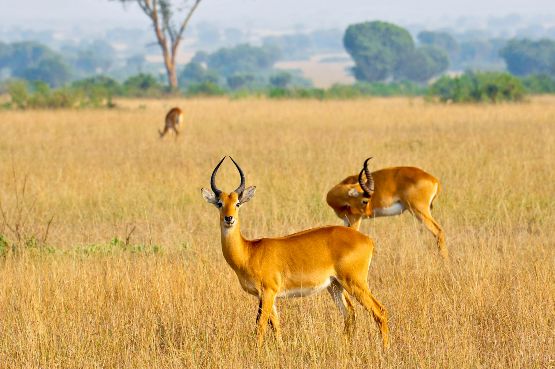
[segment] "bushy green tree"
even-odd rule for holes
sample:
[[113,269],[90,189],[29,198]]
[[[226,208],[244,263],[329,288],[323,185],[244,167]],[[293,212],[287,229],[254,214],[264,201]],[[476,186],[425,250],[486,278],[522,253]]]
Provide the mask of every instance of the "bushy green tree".
[[430,89],[430,94],[438,97],[441,101],[464,102],[491,102],[514,101],[519,101],[523,99],[525,95],[524,87],[519,79],[507,73],[497,72],[485,72],[479,73],[468,72],[458,77],[451,77],[445,76],[441,78],[432,85]]
[[534,74],[542,74],[555,76],[555,40],[544,39],[535,41],[524,39],[513,39],[500,51],[500,55],[504,58],[508,69],[513,75],[524,76]]
[[71,72],[68,65],[61,60],[61,58],[50,58],[42,60],[35,66],[17,70],[14,76],[31,81],[41,81],[53,87],[58,87],[63,85],[71,79]]
[[195,84],[207,82],[218,83],[220,79],[217,72],[213,70],[208,69],[200,63],[191,61],[184,67],[179,76],[179,81],[181,85],[186,87],[190,84]]
[[279,57],[279,50],[273,47],[255,47],[247,44],[243,44],[232,48],[222,48],[213,53],[206,56],[206,61],[208,68],[216,71],[221,75],[227,77],[239,73],[255,73],[270,70]]
[[529,93],[536,94],[555,94],[555,75],[550,76],[548,75],[532,75],[522,78],[522,82],[525,88]]
[[291,74],[289,72],[283,71],[279,71],[270,77],[270,83],[273,87],[280,88],[287,88],[288,86],[291,82],[293,78]]
[[394,76],[400,66],[414,50],[414,42],[409,32],[404,29],[393,24],[379,21],[374,21],[350,25],[346,30],[343,41],[346,50],[351,56],[356,64],[352,71],[357,80],[370,82],[377,81],[383,81]]
[[8,45],[6,44],[0,45],[0,69],[4,68],[8,69],[12,77],[36,81],[43,81],[54,87],[62,85],[70,80],[72,73],[70,67],[63,61],[62,57],[45,46],[34,42],[19,42]]
[[160,96],[164,90],[162,86],[154,76],[147,74],[138,74],[127,79],[123,84],[124,94],[132,96]]
[[396,74],[398,80],[408,80],[423,83],[440,74],[446,71],[449,65],[449,60],[446,52],[434,46],[424,46],[414,50],[409,56],[407,60],[401,63]]
[[423,31],[417,34],[417,39],[422,45],[433,46],[445,51],[449,55],[450,59],[454,59],[459,51],[459,45],[453,36],[446,32],[428,31]]
[[252,74],[246,73],[239,73],[226,77],[227,85],[228,85],[230,89],[235,90],[246,88],[252,83],[256,80],[256,76]]

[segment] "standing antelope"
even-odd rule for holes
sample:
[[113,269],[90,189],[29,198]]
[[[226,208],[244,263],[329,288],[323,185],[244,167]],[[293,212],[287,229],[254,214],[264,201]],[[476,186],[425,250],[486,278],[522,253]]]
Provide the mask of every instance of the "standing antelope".
[[310,229],[284,237],[247,240],[241,234],[238,213],[239,207],[250,200],[255,194],[255,186],[245,187],[245,177],[239,165],[231,158],[239,173],[241,181],[239,187],[231,193],[224,193],[216,187],[215,178],[224,156],[215,168],[211,176],[211,191],[203,188],[201,192],[205,200],[218,208],[220,220],[222,250],[225,259],[236,274],[243,289],[247,292],[258,297],[259,305],[257,323],[258,347],[262,345],[267,325],[271,325],[280,343],[281,339],[277,310],[275,304],[275,298],[302,297],[327,289],[344,317],[345,323],[345,332],[350,336],[354,328],[354,309],[347,293],[354,297],[371,313],[381,332],[384,347],[388,347],[388,330],[386,309],[372,296],[367,283],[367,275],[373,251],[373,241],[365,235],[351,228],[339,226],[329,226]]
[[177,130],[177,126],[182,123],[183,119],[183,113],[181,109],[177,107],[173,107],[175,108],[170,109],[165,118],[165,125],[163,131],[158,131],[161,139],[171,128],[175,133],[176,139],[180,132]]
[[[416,167],[395,167],[382,169],[371,173],[368,168],[369,157],[364,163],[363,168],[359,174],[347,177],[328,192],[326,200],[329,206],[332,207],[338,217],[344,220],[346,226],[359,229],[362,218],[378,217],[398,215],[407,210],[413,214],[435,237],[440,253],[445,259],[449,256],[445,243],[444,231],[431,214],[432,204],[440,189],[439,181],[435,177]],[[363,171],[366,178],[367,183],[363,181]]]

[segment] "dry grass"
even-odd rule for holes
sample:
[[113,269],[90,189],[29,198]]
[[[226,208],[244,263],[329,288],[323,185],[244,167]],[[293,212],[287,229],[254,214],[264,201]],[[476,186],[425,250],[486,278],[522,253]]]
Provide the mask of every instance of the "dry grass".
[[[337,102],[241,100],[125,101],[114,111],[0,112],[0,199],[6,220],[0,219],[0,233],[12,242],[20,235],[17,248],[0,261],[0,368],[130,368],[237,367],[334,368],[372,367],[389,368],[555,368],[555,215],[553,197],[555,190],[555,99],[539,98],[521,105],[474,106],[445,106],[404,99],[378,99]],[[357,307],[358,331],[351,345],[341,339],[342,321],[328,294],[280,302],[285,348],[281,352],[270,338],[261,353],[254,348],[255,299],[245,294],[221,255],[216,211],[201,199],[199,188],[208,185],[212,168],[225,153],[235,157],[247,173],[247,184],[257,184],[257,197],[242,210],[243,232],[249,237],[281,235],[313,226],[342,223],[325,204],[324,195],[333,184],[356,171],[366,156],[374,155],[373,166],[412,165],[423,167],[442,180],[443,190],[433,210],[445,229],[452,260],[445,265],[439,257],[432,238],[408,214],[364,223],[362,230],[377,240],[377,251],[370,268],[369,283],[375,295],[389,310],[392,348],[382,353],[378,332],[370,317]],[[165,111],[176,103],[186,110],[186,126],[179,141],[157,139]],[[237,175],[228,163],[222,168],[219,186],[230,189],[237,185]],[[47,222],[54,218],[46,236]]]

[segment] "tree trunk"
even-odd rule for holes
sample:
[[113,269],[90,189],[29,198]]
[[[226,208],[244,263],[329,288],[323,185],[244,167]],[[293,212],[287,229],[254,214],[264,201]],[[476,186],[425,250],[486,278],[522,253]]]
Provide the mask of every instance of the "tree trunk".
[[177,90],[178,88],[178,84],[176,70],[176,65],[170,61],[166,61],[165,64],[167,75],[168,80],[170,89],[172,92]]

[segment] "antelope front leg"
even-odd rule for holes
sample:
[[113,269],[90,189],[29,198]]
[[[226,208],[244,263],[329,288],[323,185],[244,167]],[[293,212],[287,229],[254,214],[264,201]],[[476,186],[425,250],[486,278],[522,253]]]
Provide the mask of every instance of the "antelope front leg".
[[279,324],[277,320],[277,313],[274,317],[272,312],[275,300],[276,292],[270,289],[264,289],[260,300],[261,304],[259,308],[259,313],[257,319],[257,340],[259,349],[262,345],[264,340],[264,336],[268,325],[268,321],[272,316],[272,324],[276,332],[276,336],[280,337],[279,330]]

